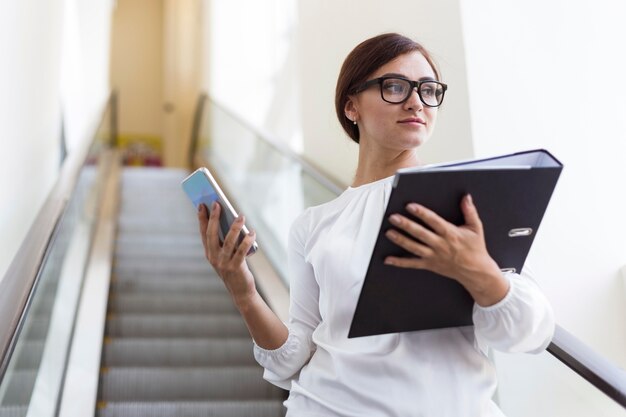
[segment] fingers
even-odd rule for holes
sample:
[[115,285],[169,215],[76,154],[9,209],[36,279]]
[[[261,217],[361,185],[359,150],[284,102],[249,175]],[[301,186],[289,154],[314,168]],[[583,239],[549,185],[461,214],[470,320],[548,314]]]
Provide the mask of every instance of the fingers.
[[207,242],[208,252],[208,257],[212,264],[213,263],[212,259],[219,254],[220,249],[219,234],[218,230],[219,224],[219,218],[221,210],[219,203],[215,202],[212,207],[209,218],[205,236]]
[[225,237],[221,253],[226,259],[230,259],[233,255],[237,247],[241,230],[243,227],[245,219],[243,215],[239,215],[234,221]]
[[238,265],[242,263],[255,241],[256,233],[253,229],[243,240],[240,244],[232,259],[234,263]]
[[405,231],[426,245],[433,247],[440,244],[441,238],[431,231],[419,224],[399,214],[390,215],[390,222],[395,226]]
[[445,237],[449,230],[452,225],[447,221],[431,210],[423,206],[416,203],[409,203],[406,207],[409,213],[420,219],[434,230],[435,233],[440,236]]
[[[444,219],[431,210],[416,203],[411,203],[406,206],[409,213],[419,218],[423,221],[435,231],[437,235],[444,237],[449,232],[452,225]],[[461,208],[465,221],[466,225],[475,230],[479,230],[482,229],[482,224],[476,207],[470,194],[466,194],[461,202]]]
[[[214,267],[219,269],[220,265],[233,264],[239,265],[243,260],[254,242],[254,236],[250,242],[249,234],[239,243],[241,231],[245,223],[245,217],[241,215],[236,218],[221,244],[218,237],[219,220],[221,212],[221,206],[216,201],[213,205],[208,218],[208,224],[206,218],[206,208],[199,209],[200,229],[203,234],[203,242],[208,259]],[[243,255],[236,258],[239,252],[243,252]]]
[[463,213],[466,225],[475,230],[482,230],[482,223],[479,216],[476,206],[473,204],[473,200],[470,194],[467,194],[464,198],[461,203],[461,209]]
[[417,242],[409,238],[394,230],[388,230],[386,233],[387,238],[388,238],[397,245],[403,248],[409,252],[420,257],[428,257],[433,253],[432,249],[427,246]]
[[390,256],[385,259],[384,264],[402,268],[421,269],[427,269],[425,261],[421,259],[417,258],[410,258],[394,257]]
[[208,219],[205,205],[201,203],[198,207],[198,211],[197,213],[200,233],[206,256],[207,252],[207,235]]

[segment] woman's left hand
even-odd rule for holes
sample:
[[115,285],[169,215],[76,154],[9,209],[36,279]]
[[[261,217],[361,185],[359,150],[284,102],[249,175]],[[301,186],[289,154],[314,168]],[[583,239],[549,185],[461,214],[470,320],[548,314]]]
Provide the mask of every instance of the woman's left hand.
[[425,269],[456,280],[465,287],[477,303],[482,306],[492,305],[504,298],[508,291],[509,285],[496,263],[487,252],[482,223],[469,193],[462,199],[461,208],[465,221],[465,225],[457,226],[447,221],[432,211],[416,203],[407,204],[408,212],[428,225],[433,231],[398,213],[389,217],[392,224],[414,238],[412,239],[392,229],[386,231],[386,236],[393,242],[416,256],[408,258],[396,257],[387,257],[384,263],[403,268]]

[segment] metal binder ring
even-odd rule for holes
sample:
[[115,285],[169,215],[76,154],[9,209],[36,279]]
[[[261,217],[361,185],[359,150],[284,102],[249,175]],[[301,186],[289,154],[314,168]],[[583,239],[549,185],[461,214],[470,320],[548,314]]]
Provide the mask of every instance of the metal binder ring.
[[510,273],[508,272],[515,273],[516,273],[516,268],[504,268],[500,270],[502,271],[500,272],[506,273]]
[[516,229],[511,229],[508,233],[509,238],[510,237],[514,237],[529,236],[533,233],[533,229],[531,228],[514,228]]

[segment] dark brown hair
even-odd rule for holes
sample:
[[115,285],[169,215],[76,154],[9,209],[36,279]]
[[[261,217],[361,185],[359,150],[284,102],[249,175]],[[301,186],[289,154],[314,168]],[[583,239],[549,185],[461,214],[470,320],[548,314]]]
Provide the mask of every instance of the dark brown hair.
[[402,35],[395,33],[386,33],[366,40],[355,47],[346,58],[341,68],[336,85],[335,104],[337,116],[341,125],[351,139],[359,144],[359,127],[345,116],[345,107],[350,95],[355,93],[357,88],[367,80],[369,76],[382,66],[401,55],[416,51],[420,52],[428,62],[435,73],[436,78],[440,81],[440,75],[429,52],[420,44]]

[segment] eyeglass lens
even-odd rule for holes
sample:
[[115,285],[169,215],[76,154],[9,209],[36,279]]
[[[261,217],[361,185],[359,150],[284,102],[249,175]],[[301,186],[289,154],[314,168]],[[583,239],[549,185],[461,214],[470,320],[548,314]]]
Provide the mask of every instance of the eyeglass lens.
[[[384,80],[381,86],[381,90],[383,99],[391,103],[399,103],[403,102],[409,97],[412,92],[412,86],[410,82],[406,80],[397,78],[390,78]],[[430,106],[436,106],[440,105],[443,99],[444,90],[442,85],[436,82],[425,81],[419,84],[418,94],[423,103]]]

